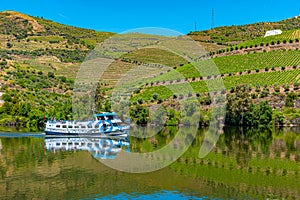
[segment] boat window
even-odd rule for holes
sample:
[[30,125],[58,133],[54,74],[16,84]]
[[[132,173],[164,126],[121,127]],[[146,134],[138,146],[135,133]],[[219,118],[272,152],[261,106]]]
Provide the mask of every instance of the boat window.
[[80,126],[76,126],[74,127],[78,129],[79,127]]
[[101,121],[102,120],[105,120],[105,117],[104,116],[100,116]]
[[81,143],[81,146],[84,146],[85,144],[86,143]]
[[56,143],[56,146],[60,146],[60,143]]
[[72,145],[74,143],[70,142],[69,141],[68,145]]
[[86,128],[86,126],[81,126],[81,128]]
[[73,128],[73,126],[71,125],[69,125],[68,128]]
[[62,145],[66,145],[65,141],[64,143],[63,141]]
[[86,126],[89,128],[92,128],[92,126],[90,125]]
[[63,124],[62,128],[66,128],[68,126],[64,125]]
[[75,142],[75,145],[79,145],[79,143],[77,142]]
[[113,120],[114,118],[114,116],[113,115],[109,115],[107,116],[109,120]]
[[60,128],[60,125],[56,125],[56,128]]

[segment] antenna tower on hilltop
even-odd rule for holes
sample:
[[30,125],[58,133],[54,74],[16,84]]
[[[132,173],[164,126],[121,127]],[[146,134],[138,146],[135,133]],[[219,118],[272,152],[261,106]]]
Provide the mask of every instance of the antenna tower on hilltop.
[[215,29],[214,28],[214,8],[212,8],[212,17],[211,26],[211,30]]

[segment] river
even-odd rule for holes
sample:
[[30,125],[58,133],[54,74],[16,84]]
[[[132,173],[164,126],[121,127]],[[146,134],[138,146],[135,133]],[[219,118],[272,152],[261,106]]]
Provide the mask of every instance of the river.
[[150,199],[268,199],[300,199],[300,131],[296,128],[289,128],[277,130],[225,127],[217,143],[209,154],[203,158],[199,158],[199,151],[207,130],[199,129],[187,151],[172,163],[160,169],[145,173],[129,173],[111,168],[105,161],[115,160],[121,154],[143,153],[157,151],[172,141],[176,136],[177,128],[164,128],[150,138],[120,138],[116,139],[90,138],[46,138],[40,134],[4,132],[0,133],[0,199]]

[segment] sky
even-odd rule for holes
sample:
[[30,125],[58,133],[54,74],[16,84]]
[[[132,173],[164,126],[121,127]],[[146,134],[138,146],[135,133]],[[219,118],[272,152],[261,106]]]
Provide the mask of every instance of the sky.
[[0,11],[8,10],[12,10],[24,13],[33,16],[37,16],[52,20],[60,23],[84,28],[88,28],[100,31],[106,31],[120,33],[131,29],[149,27],[157,27],[171,29],[179,32],[185,34],[195,30],[195,23],[197,30],[205,30],[211,28],[212,20],[212,8],[214,11],[214,27],[246,24],[265,21],[277,21],[295,16],[300,14],[300,0],[205,0],[207,1],[199,0],[0,0]]

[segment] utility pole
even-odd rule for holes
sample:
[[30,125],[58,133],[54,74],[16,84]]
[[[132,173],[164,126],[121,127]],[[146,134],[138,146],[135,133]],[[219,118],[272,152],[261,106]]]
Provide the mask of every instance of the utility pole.
[[214,8],[212,8],[212,17],[211,26],[211,30],[215,29],[214,28]]

